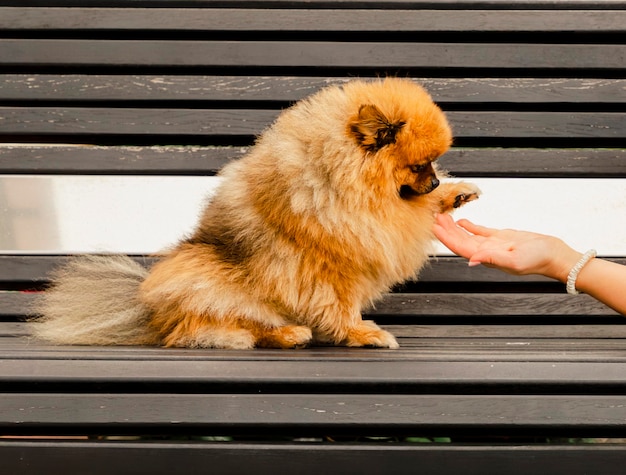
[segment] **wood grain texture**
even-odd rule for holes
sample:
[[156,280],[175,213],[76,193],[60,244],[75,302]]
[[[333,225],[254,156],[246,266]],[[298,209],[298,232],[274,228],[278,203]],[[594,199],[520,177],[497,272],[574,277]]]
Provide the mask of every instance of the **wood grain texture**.
[[[568,340],[568,344],[580,348],[582,344],[573,340],[582,339],[598,349],[615,348],[615,342],[609,340],[621,340],[626,339],[626,324],[619,323],[590,325],[586,324],[565,324],[558,325],[552,324],[534,325],[514,323],[473,324],[470,318],[466,324],[450,324],[443,320],[438,324],[396,324],[388,325],[384,324],[384,319],[378,319],[382,327],[391,332],[407,346],[415,347],[420,345],[424,347],[428,344],[423,339],[434,339],[432,346],[436,345],[439,339],[447,339],[446,345],[451,345],[451,340],[456,339],[467,342],[470,340],[483,341],[490,338],[500,338],[505,340],[510,347],[527,347],[535,352],[540,347],[544,351],[557,343],[557,339]],[[0,338],[5,338],[2,342],[2,347],[6,350],[9,346],[18,350],[23,349],[24,343],[21,339],[10,342],[6,337],[27,337],[32,335],[28,323],[15,321],[13,322],[0,322]],[[41,343],[31,342],[38,350],[43,350],[45,345]],[[408,339],[420,339],[419,342],[409,342]],[[529,341],[531,340],[548,340],[546,341]],[[100,348],[94,352],[101,352]]]
[[[95,101],[270,101],[291,102],[302,99],[329,85],[340,85],[350,80],[350,77],[248,76],[205,76],[111,75],[0,74],[0,100]],[[438,103],[523,103],[616,104],[626,102],[626,80],[621,79],[529,78],[413,78],[416,82],[423,85]]]
[[10,345],[3,349],[0,359],[0,384],[19,384],[32,393],[58,392],[63,385],[74,392],[91,392],[93,385],[117,385],[114,392],[123,392],[139,385],[144,393],[166,393],[179,394],[193,388],[200,389],[202,394],[230,393],[267,394],[275,393],[308,394],[422,394],[426,391],[433,394],[595,394],[618,395],[626,389],[626,356],[621,342],[617,341],[603,349],[591,347],[578,340],[566,340],[565,344],[554,341],[550,350],[546,346],[541,351],[523,350],[496,340],[477,340],[475,345],[445,339],[420,349],[413,347],[395,350],[334,348],[318,348],[298,351],[264,350],[206,350],[196,349],[60,347],[36,345],[25,339],[20,348]]
[[617,148],[613,149],[552,149],[514,148],[456,148],[447,153],[439,160],[439,164],[454,176],[465,177],[566,177],[570,178],[597,177],[626,177],[626,149]]
[[205,429],[209,433],[239,433],[252,431],[256,434],[272,432],[316,434],[341,433],[359,434],[365,432],[385,434],[453,431],[475,429],[499,433],[519,429],[534,429],[538,435],[547,428],[564,433],[573,429],[582,432],[599,427],[626,430],[626,406],[621,396],[495,395],[472,395],[316,394],[266,394],[261,397],[254,394],[92,394],[0,394],[0,430],[9,431],[27,426],[33,432],[52,425],[60,431],[69,428],[79,432],[81,426],[108,433],[113,426],[152,429],[175,427],[181,430]]
[[[566,339],[583,339],[596,340],[594,344],[602,345],[598,340],[605,339],[626,339],[626,324],[583,325],[579,324],[563,325],[527,325],[511,323],[510,324],[474,325],[469,321],[463,325],[452,325],[443,323],[439,325],[382,325],[396,336],[403,339],[408,338],[421,339],[430,338],[434,339],[443,338],[476,339],[503,338],[512,346],[517,345],[535,348],[542,342],[528,340],[535,339],[551,339],[550,343],[559,338]],[[7,332],[27,332],[18,326],[23,324],[7,323]],[[3,327],[0,323],[0,332]]]
[[[293,371],[297,372],[297,361],[352,361],[367,365],[371,362],[411,362],[415,364],[438,363],[441,372],[450,365],[462,362],[479,365],[496,361],[502,363],[521,362],[541,365],[547,361],[553,364],[574,363],[586,364],[597,363],[608,365],[626,363],[623,338],[603,338],[601,329],[596,337],[591,337],[596,329],[605,326],[586,323],[590,333],[587,338],[566,337],[564,332],[551,338],[524,338],[513,333],[480,337],[453,337],[421,338],[413,336],[402,337],[402,329],[398,330],[400,348],[395,350],[318,347],[286,352],[278,352],[271,350],[237,351],[230,350],[166,349],[154,347],[108,347],[54,346],[32,340],[23,334],[0,337],[0,360],[10,360],[7,364],[23,366],[22,360],[77,360],[98,361],[103,364],[93,363],[92,371],[110,367],[108,360],[125,361],[127,365],[133,365],[138,361],[186,361],[189,365],[196,361],[258,361],[258,372],[266,372],[268,361],[289,361],[294,364]],[[616,383],[601,380],[579,380],[574,377],[572,384],[563,386],[563,381],[545,381],[540,384],[553,384],[552,391],[586,391],[597,392],[599,388]],[[520,377],[516,390],[498,388],[504,392],[523,393],[538,391],[530,371]],[[68,375],[67,379],[46,381],[52,385],[60,384],[79,387],[84,384],[92,384],[81,379],[72,380]],[[193,384],[188,381],[167,380],[168,372],[164,380],[153,384],[164,385],[162,389],[143,387],[143,391],[161,391],[170,384]],[[123,383],[131,387],[137,384],[149,384],[143,380],[138,382],[130,378],[117,381],[113,378],[103,382],[107,384]],[[233,381],[233,391],[246,391],[246,383]],[[22,379],[19,383],[39,392],[48,388],[31,386],[28,379]],[[359,393],[371,390],[361,387],[345,389]],[[274,385],[287,383],[267,380],[264,384]],[[395,325],[385,325],[387,329],[394,332]],[[438,391],[451,391],[443,385]],[[404,383],[397,380],[394,384],[404,387]],[[390,375],[394,374],[393,365],[389,366]],[[607,366],[604,371],[612,371],[613,366]],[[325,391],[337,391],[326,386]],[[494,367],[484,366],[487,372]],[[513,383],[499,382],[499,386]],[[485,391],[488,387],[481,387],[479,391]],[[585,368],[580,375],[587,375]],[[38,380],[32,384],[43,384]],[[441,327],[446,328],[446,324],[442,322]]]
[[[73,108],[51,107],[20,108],[16,107],[0,107],[0,135],[19,135],[147,135],[236,136],[257,136],[275,120],[280,111],[264,109],[184,109],[96,108],[77,107]],[[626,113],[556,112],[550,114],[543,112],[453,111],[447,113],[456,138],[540,138],[563,139],[617,139],[626,137]]]
[[210,9],[192,8],[145,9],[141,8],[33,8],[5,7],[0,9],[0,28],[8,30],[82,30],[87,28],[91,31],[104,30],[231,31],[289,31],[392,32],[456,32],[460,31],[491,32],[623,32],[626,21],[626,11],[614,10],[582,11],[474,10],[468,11],[381,9],[292,9],[214,8]]
[[[268,101],[291,102],[302,99],[329,85],[341,85],[353,78],[347,77],[274,76],[146,75],[28,74],[0,74],[0,100],[17,101],[134,101]],[[475,104],[479,107],[482,103],[495,104],[596,104],[622,104],[626,102],[626,79],[528,78],[440,78],[416,77],[414,81],[424,86],[438,103]]]
[[[100,146],[28,145],[0,144],[0,172],[15,174],[68,174],[72,175],[99,174],[186,175],[214,175],[228,162],[244,155],[250,149],[237,146]],[[440,166],[454,176],[463,177],[570,177],[589,178],[626,176],[626,149],[570,149],[476,148],[453,148],[439,160]]]
[[226,163],[243,155],[248,151],[248,147],[225,146],[221,147],[181,146],[96,146],[36,145],[0,145],[0,173],[65,174],[79,175],[90,174],[193,175],[215,175]]
[[[49,273],[56,267],[63,264],[67,260],[68,256],[56,255],[0,255],[0,282],[31,282],[35,284],[47,282]],[[147,256],[134,256],[135,260],[141,264],[147,267],[154,262],[154,258]]]
[[162,66],[177,67],[186,66],[235,67],[288,67],[363,68],[480,68],[491,71],[503,68],[514,69],[621,69],[626,62],[626,44],[552,44],[548,47],[542,44],[464,43],[441,43],[294,41],[208,41],[126,40],[0,39],[0,65],[9,66]]
[[371,315],[465,315],[516,315],[521,316],[544,315],[617,315],[613,310],[585,295],[580,295],[573,299],[567,294],[552,294],[526,293],[522,292],[515,293],[479,293],[455,294],[451,293],[401,294],[387,294],[381,302],[376,304],[375,310],[367,311]]
[[[417,9],[432,8],[450,10],[480,9],[485,8],[492,10],[506,9],[583,10],[626,9],[626,3],[622,0],[560,0],[556,2],[552,0],[395,0],[391,1],[383,0],[221,0],[220,5],[238,8],[254,6],[258,8],[292,8],[296,7],[319,8],[352,8],[363,6],[370,8],[387,9],[408,8]],[[158,6],[173,7],[181,6],[181,0],[2,0],[1,5],[6,6],[33,6],[48,7],[52,6],[93,7],[128,7],[132,6],[153,8]],[[195,0],[182,3],[185,6],[206,7],[215,7],[217,3],[213,0]]]

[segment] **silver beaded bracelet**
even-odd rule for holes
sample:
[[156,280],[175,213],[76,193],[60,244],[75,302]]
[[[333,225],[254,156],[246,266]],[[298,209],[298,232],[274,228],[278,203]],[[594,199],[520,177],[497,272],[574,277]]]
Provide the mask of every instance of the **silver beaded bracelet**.
[[597,256],[597,253],[595,249],[591,249],[586,252],[578,262],[573,266],[568,275],[566,287],[568,294],[575,295],[580,293],[576,289],[576,282],[578,275],[581,270],[589,261]]

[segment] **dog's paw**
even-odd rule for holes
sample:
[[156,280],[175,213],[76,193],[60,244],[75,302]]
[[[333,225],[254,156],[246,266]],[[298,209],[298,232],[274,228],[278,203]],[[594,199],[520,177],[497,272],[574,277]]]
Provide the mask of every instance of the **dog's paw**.
[[440,207],[440,212],[449,212],[479,198],[481,191],[475,184],[471,183],[462,182],[460,183],[450,183],[442,185],[437,191],[440,199],[439,203]]
[[291,325],[287,325],[270,329],[258,335],[256,346],[258,347],[287,349],[308,347],[312,339],[312,333],[311,329],[305,326]]
[[473,201],[479,198],[481,192],[479,188],[474,185],[472,186],[476,189],[469,192],[463,192],[457,195],[454,200],[453,208],[458,208],[469,202]]
[[399,346],[394,336],[390,333],[379,328],[374,322],[369,321],[365,321],[359,325],[350,329],[347,336],[340,344],[351,347],[360,347],[383,348],[397,349]]

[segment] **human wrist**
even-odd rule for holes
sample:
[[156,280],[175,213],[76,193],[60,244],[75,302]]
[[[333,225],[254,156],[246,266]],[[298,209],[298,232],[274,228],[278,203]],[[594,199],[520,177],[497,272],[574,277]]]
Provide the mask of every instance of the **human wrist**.
[[567,278],[566,287],[568,294],[575,295],[579,293],[577,289],[577,282],[579,274],[586,265],[593,259],[598,255],[595,249],[589,249],[582,257],[572,268],[569,273]]
[[583,256],[583,253],[577,251],[568,246],[565,242],[555,238],[553,246],[554,247],[552,256],[550,258],[550,264],[547,271],[545,273],[546,276],[553,278],[566,285],[571,269],[579,262]]

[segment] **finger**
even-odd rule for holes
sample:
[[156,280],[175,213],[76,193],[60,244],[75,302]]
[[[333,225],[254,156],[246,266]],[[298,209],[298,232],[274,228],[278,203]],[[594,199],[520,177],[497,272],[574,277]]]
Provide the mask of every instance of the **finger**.
[[440,213],[436,215],[436,223],[442,227],[446,229],[451,229],[456,228],[456,225],[453,219],[450,214],[444,213]]
[[469,235],[467,232],[461,228],[458,227],[450,215],[446,214],[440,214],[436,216],[436,221],[433,227],[433,229],[437,237],[445,243],[445,241],[462,239]]
[[439,215],[436,222],[433,227],[433,231],[436,237],[449,249],[456,254],[465,257],[472,255],[477,249],[477,243],[473,240],[473,236],[469,234],[463,229],[457,226],[452,219],[448,216]]
[[447,234],[456,236],[459,238],[466,238],[470,234],[463,228],[459,227],[452,217],[448,214],[443,213],[436,216],[436,222]]
[[478,251],[469,258],[469,265],[474,266],[480,264],[490,267],[494,267],[502,271],[514,274],[518,273],[513,253],[509,250],[505,249],[486,249]]
[[481,236],[488,237],[494,234],[498,230],[491,228],[475,224],[467,219],[459,219],[456,224],[460,227],[473,234]]

